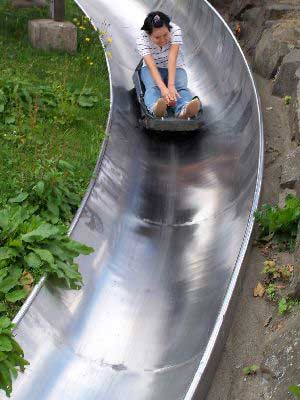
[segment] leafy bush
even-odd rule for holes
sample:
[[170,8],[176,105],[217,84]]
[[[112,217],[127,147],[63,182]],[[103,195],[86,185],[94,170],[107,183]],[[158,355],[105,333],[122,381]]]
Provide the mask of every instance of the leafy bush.
[[7,396],[10,396],[12,389],[12,378],[16,378],[18,371],[23,372],[25,366],[29,364],[24,358],[24,354],[21,348],[15,340],[14,341],[12,330],[14,326],[11,322],[9,318],[2,316],[0,319],[0,384],[0,388],[4,390]]
[[31,182],[27,191],[21,191],[15,197],[10,199],[6,206],[0,210],[0,387],[9,396],[12,390],[12,379],[28,364],[21,349],[13,338],[11,319],[25,299],[35,283],[45,274],[62,282],[69,288],[78,289],[83,281],[74,258],[82,254],[90,254],[94,249],[73,240],[68,236],[67,224],[78,206],[81,197],[76,191],[79,187],[75,179],[72,165],[60,160],[52,159],[41,163],[34,175],[40,179],[36,182]]
[[263,205],[260,210],[256,211],[255,215],[260,227],[260,240],[268,241],[273,239],[279,242],[284,248],[293,249],[297,232],[298,224],[300,220],[300,199],[291,195],[287,195],[285,202],[285,206],[281,208],[277,206],[272,206],[268,204]]
[[51,159],[40,162],[34,174],[34,180],[29,183],[27,192],[20,191],[15,198],[12,198],[8,201],[13,204],[21,204],[25,206],[29,204],[37,208],[35,212],[39,212],[43,219],[54,224],[60,221],[64,223],[70,222],[79,205],[83,193],[80,185],[76,179],[73,166],[65,161],[58,159]]
[[5,300],[9,302],[15,302],[26,297],[27,294],[23,284],[20,280],[24,271],[28,271],[38,278],[47,273],[51,275],[55,275],[66,282],[69,288],[79,288],[81,281],[81,276],[78,271],[78,265],[72,260],[80,254],[89,254],[93,249],[74,241],[67,236],[67,228],[63,225],[55,225],[50,223],[43,219],[40,215],[36,215],[37,207],[31,206],[18,206],[12,206],[0,211],[0,300]]
[[13,79],[2,81],[0,79],[0,127],[8,126],[16,130],[20,123],[30,116],[31,122],[27,128],[31,128],[31,125],[36,123],[37,118],[47,117],[53,113],[53,109],[58,107],[63,108],[63,104],[67,103],[69,107],[71,105],[86,108],[91,108],[99,101],[97,96],[93,95],[93,89],[84,87],[81,89],[77,89],[68,84],[63,88],[55,88],[49,85],[43,84],[32,83],[18,77]]

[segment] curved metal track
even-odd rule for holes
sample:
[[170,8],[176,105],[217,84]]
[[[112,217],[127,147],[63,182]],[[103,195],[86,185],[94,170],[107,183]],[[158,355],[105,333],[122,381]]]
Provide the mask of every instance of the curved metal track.
[[[14,385],[13,399],[50,400],[175,400],[204,399],[228,328],[243,261],[253,227],[253,213],[257,205],[261,185],[263,157],[263,138],[260,106],[252,77],[238,44],[221,18],[205,0],[119,0],[80,0],[79,4],[99,27],[105,18],[111,25],[113,41],[110,68],[112,102],[107,130],[108,136],[97,165],[97,178],[93,181],[71,228],[72,237],[96,248],[92,255],[78,259],[85,283],[81,291],[64,291],[47,284],[39,291],[39,286],[18,316],[17,338],[31,363],[25,374],[20,374]],[[204,105],[204,128],[202,132],[183,136],[151,136],[138,128],[136,107],[129,92],[132,87],[131,77],[140,56],[134,52],[136,35],[146,14],[152,9],[160,9],[168,13],[183,28],[190,88],[201,97]]]

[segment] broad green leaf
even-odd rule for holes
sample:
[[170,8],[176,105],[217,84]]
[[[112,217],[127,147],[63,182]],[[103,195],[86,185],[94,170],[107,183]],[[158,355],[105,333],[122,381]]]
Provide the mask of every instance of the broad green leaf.
[[0,329],[4,329],[9,327],[11,324],[11,320],[7,317],[0,317]]
[[25,192],[21,192],[19,195],[14,198],[10,198],[9,201],[11,203],[21,203],[26,199],[28,198],[29,194]]
[[6,365],[14,379],[17,377],[18,373],[16,368],[7,358],[5,361],[4,359],[4,364]]
[[18,278],[16,277],[12,277],[10,276],[0,282],[0,292],[5,293],[9,292],[11,289],[18,285]]
[[59,215],[59,207],[51,200],[53,199],[49,199],[47,203],[47,208],[50,212],[51,213],[55,216],[58,217]]
[[72,265],[58,261],[57,264],[60,269],[64,271],[67,276],[72,279],[80,279],[81,277],[76,267],[77,267],[76,264],[72,264]]
[[0,269],[0,282],[7,276],[8,272],[8,268],[7,267],[5,268]]
[[50,251],[49,251],[45,249],[41,249],[33,248],[33,250],[42,260],[48,262],[46,263],[53,264],[54,262],[54,258]]
[[30,253],[24,257],[24,259],[27,264],[30,268],[37,268],[41,266],[42,262],[39,256],[33,252]]
[[86,255],[91,254],[94,250],[93,248],[85,245],[76,241],[72,240],[71,240],[68,242],[63,244],[63,247],[75,253],[76,253],[76,255],[82,254]]
[[95,97],[91,96],[86,96],[82,95],[84,96],[79,96],[77,102],[78,100],[78,105],[82,106],[80,107],[85,107],[89,108],[94,106],[94,104],[99,100]]
[[0,312],[4,312],[7,311],[7,306],[5,304],[0,302]]
[[12,390],[12,383],[11,376],[9,370],[6,365],[3,364],[5,363],[0,363],[0,374],[2,378],[0,381],[1,388],[3,389],[9,398]]
[[13,240],[9,241],[9,246],[13,247],[22,248],[22,241],[18,239]]
[[71,164],[63,160],[59,160],[58,163],[58,167],[59,165],[60,169],[65,170],[72,171],[74,170],[74,166]]
[[26,234],[22,235],[22,240],[26,242],[30,242],[41,241],[52,236],[56,236],[59,232],[59,228],[50,224],[46,223],[41,225],[36,229]]
[[25,207],[19,206],[20,205],[17,206],[11,210],[11,212],[9,216],[9,222],[6,228],[7,231],[11,233],[17,230],[23,222],[27,220],[31,217],[32,211]]
[[3,352],[10,351],[14,348],[13,347],[11,341],[9,337],[5,335],[0,335],[0,351],[5,351]]
[[5,228],[8,225],[9,221],[9,211],[7,210],[0,210],[0,226],[1,228]]
[[0,282],[0,292],[5,293],[6,293],[14,287],[18,285],[18,281],[22,273],[22,270],[19,268],[14,268],[7,277]]
[[64,263],[58,260],[57,265],[59,269],[60,269],[63,274],[63,276],[58,272],[60,271],[56,271],[57,276],[61,278],[62,277],[70,288],[79,288],[82,282],[82,277],[80,273],[78,272],[76,264],[72,264]]
[[22,349],[18,343],[12,338],[11,337],[12,346],[13,344],[14,354],[17,354],[23,357],[24,355],[24,353]]
[[0,363],[6,359],[7,359],[7,355],[8,357],[7,353],[1,352],[0,353]]
[[5,117],[5,124],[9,125],[11,124],[15,124],[13,123],[17,120],[16,119],[14,115],[9,116]]
[[[22,372],[24,371],[24,367],[27,365],[29,365],[29,362],[23,358],[23,353],[22,351],[22,355],[18,355],[14,353],[12,354],[10,358],[12,359],[15,364],[19,366]],[[15,351],[15,348],[14,349]]]
[[33,188],[37,193],[40,197],[42,195],[44,191],[45,185],[44,181],[39,181]]
[[61,243],[57,241],[53,241],[53,242],[47,244],[47,247],[50,252],[57,257],[63,261],[68,259],[72,259],[69,254],[68,255],[61,246]]
[[10,259],[11,258],[15,257],[18,253],[15,249],[6,247],[1,247],[0,250],[0,260]]
[[7,293],[5,297],[7,301],[11,302],[13,303],[18,301],[22,299],[27,297],[27,292],[23,289],[19,289],[21,290],[17,290]]

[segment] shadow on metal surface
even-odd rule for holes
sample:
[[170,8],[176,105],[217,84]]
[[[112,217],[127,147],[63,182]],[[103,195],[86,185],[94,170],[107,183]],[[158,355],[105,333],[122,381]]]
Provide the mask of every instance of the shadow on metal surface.
[[[64,291],[47,284],[34,294],[18,316],[17,338],[31,364],[25,374],[19,376],[15,383],[12,399],[51,400],[124,400],[173,400],[204,399],[229,325],[243,260],[248,246],[253,224],[253,213],[257,205],[261,185],[263,157],[263,135],[259,101],[251,74],[238,45],[224,22],[205,0],[124,0],[120,1],[98,0],[79,0],[79,4],[98,27],[105,18],[111,25],[113,41],[110,69],[112,103],[107,130],[109,135],[97,165],[97,179],[93,181],[71,228],[72,237],[96,248],[92,255],[78,259],[85,284],[81,291]],[[133,71],[140,57],[134,52],[136,35],[147,13],[155,8],[169,13],[185,34],[186,61],[190,88],[200,96],[204,105],[204,126],[201,132],[179,137],[170,135],[149,135],[139,129],[135,107],[130,96]]]

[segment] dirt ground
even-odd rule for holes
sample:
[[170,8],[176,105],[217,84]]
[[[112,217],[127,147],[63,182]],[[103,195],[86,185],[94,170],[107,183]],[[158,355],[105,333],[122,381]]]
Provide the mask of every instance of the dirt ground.
[[[258,247],[253,246],[246,267],[246,272],[242,291],[238,303],[234,319],[221,361],[215,375],[207,400],[257,400],[264,398],[264,387],[267,383],[263,376],[253,378],[252,376],[246,377],[243,373],[243,368],[253,364],[260,365],[263,358],[263,352],[269,332],[265,325],[267,320],[277,312],[274,305],[263,298],[253,298],[253,289],[261,278],[261,273],[265,259]],[[254,75],[261,100],[263,113],[265,138],[265,165],[261,203],[278,203],[278,197],[280,190],[280,177],[283,154],[294,145],[290,140],[290,133],[286,106],[282,99],[272,96],[271,91],[272,82]],[[288,396],[282,399],[286,400]]]

